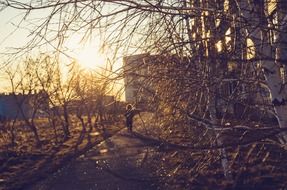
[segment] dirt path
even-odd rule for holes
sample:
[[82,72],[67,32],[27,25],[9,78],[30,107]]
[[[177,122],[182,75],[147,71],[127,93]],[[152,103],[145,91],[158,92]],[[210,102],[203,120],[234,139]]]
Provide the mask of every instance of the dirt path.
[[137,137],[140,135],[136,133],[134,134],[129,133],[125,130],[123,130],[112,137],[103,142],[75,160],[65,167],[54,174],[53,174],[47,179],[26,189],[27,190],[95,190],[147,190],[158,189],[158,183],[152,175],[148,166],[145,162],[145,160],[151,150],[148,145],[150,142]]

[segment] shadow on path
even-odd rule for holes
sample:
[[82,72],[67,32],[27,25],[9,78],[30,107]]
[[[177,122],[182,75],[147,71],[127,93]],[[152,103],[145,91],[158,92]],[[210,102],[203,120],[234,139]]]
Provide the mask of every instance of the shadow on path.
[[117,190],[149,190],[158,189],[158,181],[152,174],[151,170],[145,162],[150,151],[152,151],[146,144],[152,143],[152,141],[147,141],[142,135],[135,133],[130,134],[125,130],[122,131],[93,148],[75,160],[71,162],[65,167],[52,175],[47,179],[36,184],[28,190],[61,190],[65,189],[74,190]]

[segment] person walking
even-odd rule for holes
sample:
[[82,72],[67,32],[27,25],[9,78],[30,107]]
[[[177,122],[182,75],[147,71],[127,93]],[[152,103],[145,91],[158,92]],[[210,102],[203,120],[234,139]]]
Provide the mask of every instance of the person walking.
[[140,112],[138,111],[140,110],[135,109],[131,104],[128,104],[126,107],[125,118],[126,116],[126,126],[129,132],[132,132],[133,124],[133,117]]

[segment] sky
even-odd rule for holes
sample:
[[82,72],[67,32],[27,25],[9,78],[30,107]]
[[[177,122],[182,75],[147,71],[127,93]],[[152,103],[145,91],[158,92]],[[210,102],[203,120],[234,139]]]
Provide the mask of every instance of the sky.
[[[1,27],[0,34],[0,60],[1,64],[0,67],[2,68],[3,63],[5,60],[5,56],[2,54],[7,51],[9,47],[16,47],[20,44],[24,44],[26,40],[25,35],[27,35],[27,33],[21,29],[17,30],[16,31],[17,27],[12,23],[17,23],[17,20],[19,23],[19,16],[18,18],[19,13],[18,11],[11,9],[6,9],[0,12],[0,29]],[[6,78],[2,72],[1,71],[0,86],[0,92],[6,91],[7,86],[9,86],[5,80]]]
[[[0,60],[1,64],[0,67],[2,68],[6,59],[3,53],[12,50],[9,48],[15,48],[24,46],[29,40],[29,31],[26,29],[20,28],[17,26],[23,17],[23,13],[15,9],[7,8],[0,12],[0,54]],[[84,69],[93,69],[97,68],[104,67],[104,63],[106,59],[106,55],[99,52],[99,38],[94,38],[86,43],[87,44],[80,43],[81,40],[79,36],[73,36],[66,44],[67,47],[73,49],[73,50],[67,52],[76,59]],[[7,79],[3,73],[3,68],[1,72],[0,89],[0,93],[2,92],[9,91],[9,85],[5,79]],[[35,18],[44,17],[46,13],[37,11],[32,17],[32,19],[35,14]],[[29,29],[29,25],[25,23],[23,26]],[[121,67],[121,63],[117,63],[117,67]],[[67,61],[64,57],[63,55],[63,60]]]
[[[10,8],[3,9],[5,10],[0,11],[0,50],[0,77],[1,75],[0,82],[0,93],[7,92],[11,91],[10,90],[10,84],[8,80],[7,82],[7,75],[5,75],[5,69],[9,67],[3,67],[6,66],[7,58],[8,57],[6,53],[11,52],[16,50],[14,48],[24,47],[23,46],[28,42],[29,38],[29,31],[26,29],[19,27],[19,22],[20,24],[22,17],[23,19],[23,13],[18,10]],[[19,61],[13,59],[11,64],[17,64],[15,63]]]
[[25,30],[17,27],[17,25],[21,20],[21,12],[17,10],[9,8],[7,8],[0,12],[0,29],[1,27],[0,34],[0,49],[1,53],[2,53],[7,50],[8,47],[19,47],[19,45],[24,45],[27,40],[29,33]]

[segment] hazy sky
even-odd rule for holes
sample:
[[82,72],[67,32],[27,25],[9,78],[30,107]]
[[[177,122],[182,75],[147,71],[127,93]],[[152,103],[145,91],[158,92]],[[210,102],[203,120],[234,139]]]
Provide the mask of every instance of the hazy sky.
[[[31,36],[28,35],[30,34],[29,30],[33,29],[38,23],[38,25],[44,20],[40,18],[45,18],[49,12],[49,10],[34,11],[30,13],[28,19],[22,22],[20,27],[18,27],[19,24],[24,15],[25,12],[21,12],[10,8],[8,8],[0,12],[0,28],[1,26],[0,35],[0,52],[2,53],[7,51],[11,47],[21,47],[26,44]],[[79,54],[80,58],[86,56],[85,59],[87,59],[87,56],[94,56],[98,53],[92,53],[93,50],[98,51],[100,42],[99,43],[100,38],[91,38],[92,41],[88,41],[84,44],[79,42],[81,41],[80,32],[76,32],[80,35],[73,35],[64,45],[64,49],[66,46],[69,50],[65,53],[71,53],[72,56],[75,56],[75,52]],[[3,56],[1,56],[0,61],[3,61]],[[91,51],[90,55],[86,54]],[[84,48],[82,47],[87,46]],[[89,63],[84,63],[87,64]]]
[[[0,29],[1,27],[0,34],[0,63],[1,61],[0,67],[2,68],[4,61],[6,60],[4,55],[2,53],[6,52],[11,48],[15,48],[24,46],[29,40],[29,28],[33,27],[33,24],[36,24],[36,20],[34,23],[30,24],[24,21],[19,29],[18,25],[25,13],[14,9],[8,8],[0,12]],[[83,67],[89,68],[104,67],[102,63],[104,59],[103,55],[97,52],[100,47],[97,47],[100,43],[98,38],[91,41],[87,43],[88,45],[83,48],[83,44],[79,43],[80,39],[76,36],[66,43],[68,47],[74,50],[70,52],[72,56],[75,56]],[[7,83],[7,78],[3,72],[3,68],[0,72],[0,93],[4,91],[9,91],[9,83]],[[29,16],[29,19],[34,18],[42,18],[50,12],[41,10],[41,12],[37,11]],[[119,68],[122,63],[118,63],[116,67]],[[26,27],[25,29],[22,27]]]
[[[2,53],[6,52],[8,47],[14,46],[15,48],[19,44],[23,44],[25,39],[24,35],[25,32],[20,30],[16,31],[15,32],[16,27],[14,26],[13,26],[12,22],[16,22],[18,20],[19,23],[19,18],[17,18],[17,15],[19,15],[19,12],[15,10],[11,9],[6,9],[0,12],[0,29],[1,27],[0,34],[0,57],[1,69],[2,67],[5,59]],[[6,81],[4,80],[6,79],[3,73],[1,71],[0,86],[0,92],[6,91],[7,86],[8,86]]]
[[6,50],[7,50],[8,47],[18,47],[19,45],[23,45],[28,35],[28,32],[22,29],[18,28],[17,27],[16,25],[20,22],[21,16],[19,11],[18,11],[14,9],[8,8],[0,12],[0,29],[1,27],[0,34],[0,47],[1,53]]

